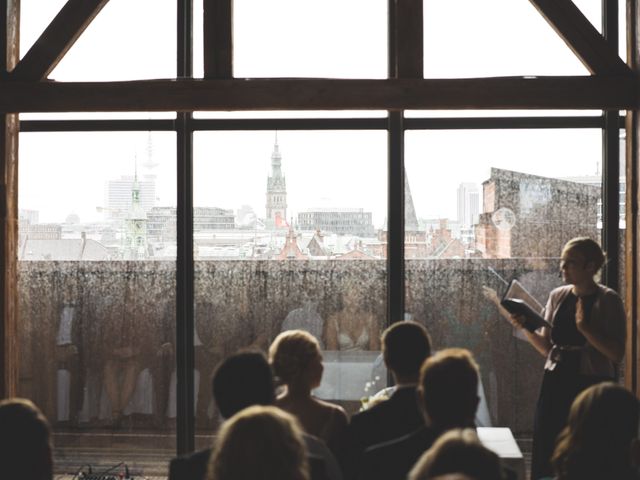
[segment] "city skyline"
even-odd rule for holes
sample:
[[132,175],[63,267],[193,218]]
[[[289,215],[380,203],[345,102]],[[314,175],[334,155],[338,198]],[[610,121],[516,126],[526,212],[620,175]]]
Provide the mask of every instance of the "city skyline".
[[[324,1],[305,14],[293,0],[276,0],[267,6],[239,0],[235,6],[234,70],[235,75],[286,76],[386,77],[386,0]],[[481,183],[487,179],[491,166],[551,177],[592,175],[601,159],[601,133],[600,129],[562,130],[459,131],[406,131],[405,164],[418,218],[456,218],[456,187],[463,182]],[[429,77],[568,74],[587,74],[586,70],[528,2],[451,0],[447,2],[427,1],[425,19],[425,45],[438,45],[425,50],[425,75]],[[57,132],[20,134],[19,208],[39,210],[42,222],[62,222],[69,214],[77,214],[83,222],[99,221],[104,181],[133,173],[134,158],[144,158],[147,147],[147,132]],[[279,131],[287,173],[289,203],[296,207],[286,216],[317,207],[361,208],[372,212],[374,226],[381,228],[387,215],[387,140],[385,131]],[[174,77],[175,73],[175,34],[175,6],[172,0],[139,0],[134,2],[110,1],[49,77],[59,81]],[[273,131],[194,132],[194,204],[235,210],[248,203],[260,217],[264,207],[264,186],[273,139]],[[158,205],[176,206],[175,135],[170,132],[153,132]],[[50,0],[46,2],[24,2],[21,6],[21,56],[26,52],[65,1]],[[248,118],[383,116],[385,112],[195,112],[195,117]],[[174,112],[106,113],[21,114],[21,120],[64,118],[174,118]],[[201,0],[194,3],[194,76],[202,74]],[[406,116],[437,116],[518,115],[522,112],[408,112]],[[577,0],[578,7],[599,29],[601,12],[591,0]],[[339,7],[349,25],[363,29],[355,34],[332,13]],[[335,36],[313,35],[314,29],[331,25]],[[141,24],[136,19],[153,7],[154,21]],[[367,5],[368,22],[349,22]],[[281,12],[293,12],[305,21],[295,25]],[[454,15],[459,25],[455,30],[442,20]],[[506,23],[492,13],[499,9],[510,14]],[[512,32],[512,41],[495,48],[497,41]],[[559,113],[540,111],[528,115],[555,115]],[[298,42],[284,41],[297,31]],[[562,112],[582,116],[593,111]],[[461,56],[475,61],[450,62]],[[252,8],[261,7],[260,15],[251,14]],[[474,13],[460,18],[461,9]],[[624,28],[619,47],[624,51]],[[330,54],[313,55],[319,49]],[[480,29],[483,33],[468,41]],[[624,8],[620,13],[624,26]]]
[[[440,218],[457,219],[456,190],[460,183],[472,182],[480,186],[487,179],[491,166],[543,176],[560,178],[595,174],[599,164],[600,133],[596,130],[448,132],[407,132],[406,169],[417,217],[424,219]],[[137,158],[141,178],[148,174],[144,166],[151,135],[158,206],[175,206],[175,172],[172,165],[173,141],[169,134],[129,132],[96,134],[23,134],[26,141],[21,141],[20,209],[39,210],[41,223],[62,222],[70,214],[77,214],[83,222],[101,221],[103,216],[105,182],[133,174]],[[278,135],[287,182],[289,209],[288,220],[301,212],[319,208],[360,208],[372,212],[374,227],[382,228],[386,216],[386,137],[382,132],[303,132],[280,131]],[[194,170],[194,205],[236,210],[249,204],[259,218],[263,218],[266,187],[275,132],[260,132],[232,132],[200,134],[196,136]],[[59,158],[60,162],[39,156],[40,136],[48,137],[50,155]],[[101,146],[114,144],[116,139],[120,153],[114,157]],[[582,146],[585,152],[582,158],[570,152],[575,144]],[[210,154],[217,148],[230,153],[224,158]],[[468,142],[454,142],[463,134]],[[523,142],[529,146],[525,151],[519,147]],[[333,148],[334,143],[343,146],[342,150]]]

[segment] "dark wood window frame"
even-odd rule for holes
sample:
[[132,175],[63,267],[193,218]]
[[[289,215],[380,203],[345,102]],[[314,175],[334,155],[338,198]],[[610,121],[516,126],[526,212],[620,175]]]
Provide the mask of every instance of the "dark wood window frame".
[[[640,309],[640,248],[638,206],[640,143],[638,76],[640,69],[639,0],[627,0],[627,63],[617,56],[618,0],[603,0],[603,36],[592,26],[571,0],[530,0],[592,74],[588,76],[475,78],[467,79],[423,79],[423,49],[422,0],[389,0],[389,71],[387,80],[287,79],[241,79],[233,77],[232,0],[204,0],[204,79],[192,78],[192,0],[176,0],[178,42],[177,79],[118,82],[50,82],[46,77],[109,0],[70,0],[19,62],[19,0],[3,0],[0,9],[0,50],[4,57],[0,71],[0,153],[1,170],[0,295],[0,338],[3,348],[0,358],[0,396],[16,395],[18,382],[17,307],[17,207],[18,137],[20,131],[96,131],[157,130],[177,132],[178,232],[177,279],[178,453],[194,450],[193,385],[193,251],[192,208],[193,132],[197,130],[322,129],[381,129],[388,133],[388,196],[389,240],[388,263],[388,322],[402,317],[404,297],[404,130],[427,128],[601,128],[603,133],[604,184],[604,243],[611,251],[605,282],[617,288],[618,257],[613,247],[618,245],[619,128],[626,128],[626,291],[629,334],[626,361],[626,385],[638,395],[639,389],[637,316]],[[323,119],[211,120],[193,119],[193,110],[387,110],[388,119]],[[404,119],[403,110],[425,110],[504,109],[603,110],[602,117],[555,117]],[[176,120],[32,121],[19,124],[18,112],[66,112],[70,111],[176,111]],[[624,125],[617,111],[626,110]]]

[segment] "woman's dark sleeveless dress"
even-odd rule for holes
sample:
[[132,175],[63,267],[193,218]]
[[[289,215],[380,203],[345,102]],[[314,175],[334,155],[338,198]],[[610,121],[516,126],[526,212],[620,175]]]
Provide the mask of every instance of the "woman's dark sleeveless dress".
[[[580,374],[580,351],[562,351],[561,358],[553,370],[545,370],[535,415],[533,441],[531,476],[532,480],[547,476],[553,476],[550,460],[554,450],[556,438],[565,425],[571,405],[579,393],[590,386],[599,382],[612,379],[606,377]],[[551,340],[554,345],[562,347],[583,347],[587,342],[584,336],[578,331],[575,319],[577,298],[571,291],[560,305],[554,319],[551,335]],[[582,297],[585,317],[588,319],[597,296],[596,292],[595,294]]]

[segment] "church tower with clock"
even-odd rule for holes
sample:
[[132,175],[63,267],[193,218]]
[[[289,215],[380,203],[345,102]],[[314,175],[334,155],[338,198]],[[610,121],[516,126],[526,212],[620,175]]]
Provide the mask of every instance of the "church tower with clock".
[[125,260],[136,260],[148,258],[147,237],[147,216],[145,211],[140,202],[140,188],[137,175],[137,162],[136,166],[132,188],[132,200],[130,209],[125,219],[124,246],[123,256]]
[[273,228],[282,228],[287,227],[286,217],[287,205],[286,181],[282,171],[282,157],[279,148],[277,134],[276,134],[274,148],[271,157],[271,174],[267,180],[266,205],[266,224]]

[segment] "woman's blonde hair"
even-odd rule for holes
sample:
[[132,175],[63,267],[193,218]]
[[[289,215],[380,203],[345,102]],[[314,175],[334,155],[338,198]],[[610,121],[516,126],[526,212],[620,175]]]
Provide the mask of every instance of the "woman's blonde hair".
[[551,461],[558,479],[593,479],[616,478],[616,474],[623,473],[630,468],[630,449],[632,440],[638,436],[639,404],[634,395],[623,387],[613,382],[604,382],[585,389],[574,401],[570,410],[567,425],[558,437]]
[[223,424],[215,443],[208,467],[207,480],[310,480],[305,446],[302,435],[302,430],[295,418],[289,414],[273,406],[252,406],[241,411]]
[[571,250],[577,252],[584,257],[585,261],[594,263],[595,271],[598,272],[605,262],[605,255],[602,249],[598,243],[589,237],[575,237],[567,242],[564,246],[562,252],[563,254]]
[[428,480],[451,474],[460,474],[467,475],[476,480],[500,480],[504,478],[500,459],[496,454],[482,445],[474,429],[455,429],[447,432],[438,438],[431,448],[424,453],[416,463],[408,476],[409,480]]
[[320,347],[316,338],[308,332],[301,330],[288,330],[279,334],[272,343],[269,349],[269,359],[275,374],[282,382],[287,383],[295,382],[305,375],[311,363],[319,357],[320,353]]

